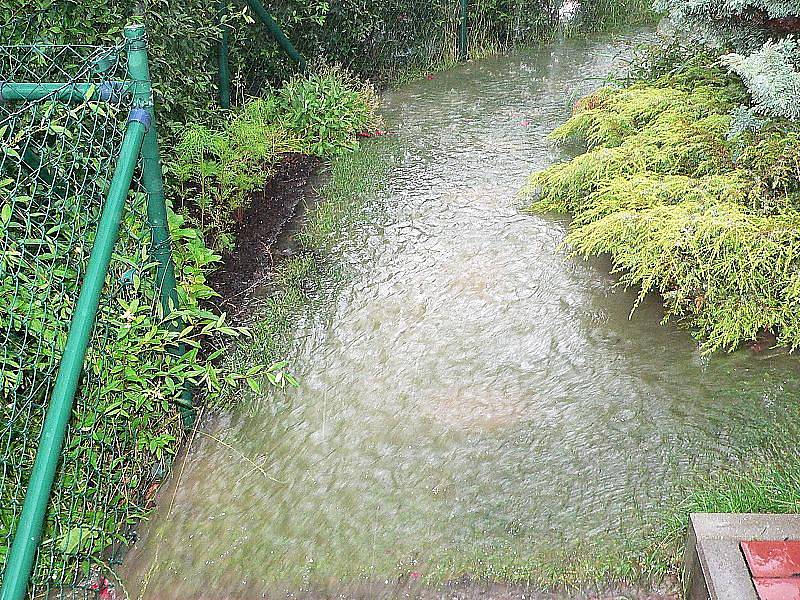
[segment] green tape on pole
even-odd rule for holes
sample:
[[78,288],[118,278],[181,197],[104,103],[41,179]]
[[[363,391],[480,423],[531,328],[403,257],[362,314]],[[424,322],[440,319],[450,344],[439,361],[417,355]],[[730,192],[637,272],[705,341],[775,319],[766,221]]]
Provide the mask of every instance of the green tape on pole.
[[282,30],[269,12],[259,0],[247,0],[247,4],[256,14],[265,25],[275,39],[293,61],[299,65],[301,69],[305,69],[306,65],[305,61]]
[[21,600],[25,597],[37,550],[42,534],[44,520],[72,409],[89,341],[99,304],[100,297],[118,234],[124,207],[145,135],[146,125],[134,120],[127,127],[107,198],[104,205],[78,301],[71,322],[68,337],[43,425],[42,432],[21,515],[10,550],[0,593],[0,600]]

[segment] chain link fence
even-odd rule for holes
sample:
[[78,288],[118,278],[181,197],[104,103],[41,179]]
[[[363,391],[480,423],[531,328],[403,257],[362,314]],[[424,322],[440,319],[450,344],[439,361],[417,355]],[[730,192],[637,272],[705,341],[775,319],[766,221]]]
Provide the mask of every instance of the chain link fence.
[[[128,44],[111,47],[34,44],[0,47],[0,360],[0,571],[4,572],[2,598],[33,597],[101,597],[122,548],[131,541],[132,528],[144,515],[170,458],[158,449],[182,434],[180,414],[160,393],[171,366],[161,358],[170,348],[142,342],[144,336],[161,339],[154,331],[166,326],[160,284],[174,285],[157,259],[158,248],[152,245],[154,227],[166,230],[155,214],[148,214],[148,195],[142,180],[147,171],[139,152],[147,128],[155,134],[145,106],[136,106],[137,83],[130,78]],[[47,447],[54,449],[56,460],[45,464]],[[91,299],[92,285],[99,294],[95,311]],[[32,563],[32,574],[26,586],[27,563]],[[69,385],[79,388],[73,404]]]

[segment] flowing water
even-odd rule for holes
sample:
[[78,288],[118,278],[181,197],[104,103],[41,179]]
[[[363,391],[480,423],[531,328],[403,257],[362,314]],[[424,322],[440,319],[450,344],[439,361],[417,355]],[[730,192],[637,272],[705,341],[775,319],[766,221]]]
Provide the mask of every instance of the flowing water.
[[180,477],[172,508],[168,493],[128,570],[131,588],[147,579],[147,598],[253,598],[281,589],[314,589],[429,576],[523,577],[560,547],[581,540],[635,540],[649,520],[675,493],[677,483],[738,458],[759,433],[785,418],[791,400],[784,388],[799,375],[793,360],[747,352],[703,357],[686,331],[662,325],[658,301],[650,298],[629,318],[635,294],[616,288],[607,263],[572,259],[560,247],[568,222],[563,218],[522,214],[516,195],[528,174],[563,157],[545,135],[568,115],[571,100],[595,87],[647,31],[568,41],[466,64],[387,94],[384,115],[403,152],[385,191],[386,222],[353,232],[367,239],[341,246],[339,259],[353,275],[325,317],[307,325],[305,346],[292,366],[303,384],[282,398],[262,398],[210,429],[215,439],[201,435]]

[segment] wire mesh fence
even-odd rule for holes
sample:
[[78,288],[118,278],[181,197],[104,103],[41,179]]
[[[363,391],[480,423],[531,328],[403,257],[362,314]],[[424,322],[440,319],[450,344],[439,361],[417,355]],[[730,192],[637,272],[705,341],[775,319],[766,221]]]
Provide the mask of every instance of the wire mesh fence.
[[[2,396],[0,423],[0,572],[5,570],[10,543],[19,520],[56,372],[62,355],[102,209],[118,157],[133,96],[125,92],[128,81],[125,45],[115,47],[42,45],[0,46],[0,381]],[[120,238],[108,273],[60,461],[29,588],[30,597],[76,597],[101,594],[121,550],[131,539],[133,525],[143,516],[168,459],[160,449],[181,434],[180,416],[162,391],[171,371],[159,342],[153,331],[164,326],[155,279],[156,265],[149,252],[151,232],[146,215],[146,197],[138,171],[130,189]]]

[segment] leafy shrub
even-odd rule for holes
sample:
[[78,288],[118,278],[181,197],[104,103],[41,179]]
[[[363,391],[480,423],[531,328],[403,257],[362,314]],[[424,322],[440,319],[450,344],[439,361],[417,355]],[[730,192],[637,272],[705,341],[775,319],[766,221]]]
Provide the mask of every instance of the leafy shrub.
[[795,125],[780,121],[774,121],[762,124],[757,131],[747,131],[732,141],[737,162],[741,167],[752,171],[756,176],[765,196],[795,198],[800,191],[800,132]]
[[250,194],[262,187],[271,174],[272,169],[284,152],[299,152],[324,157],[336,156],[356,147],[356,133],[377,127],[380,123],[376,114],[378,99],[371,86],[358,83],[340,69],[328,68],[302,77],[294,78],[281,89],[248,103],[219,129],[197,123],[190,125],[182,136],[176,148],[177,159],[172,168],[182,186],[181,195],[199,211],[194,220],[216,248],[227,249],[234,243],[230,231],[234,213],[248,205]]
[[669,15],[671,22],[691,38],[720,52],[734,52],[723,57],[723,62],[734,72],[741,76],[753,99],[753,108],[766,116],[796,119],[800,117],[800,87],[800,56],[794,36],[797,32],[796,21],[800,11],[796,3],[771,0],[747,0],[736,2],[721,2],[717,0],[655,0],[655,10]]
[[376,113],[379,103],[377,95],[370,86],[357,83],[340,69],[327,69],[304,77],[295,77],[277,92],[277,119],[284,128],[301,140],[301,151],[307,154],[323,157],[332,157],[354,149],[357,144],[355,135],[368,129],[376,129],[380,123]]
[[768,330],[776,334],[778,342],[794,349],[800,346],[800,270],[794,248],[800,243],[800,214],[797,210],[800,145],[797,127],[786,121],[772,120],[756,130],[730,135],[731,110],[739,104],[743,87],[711,64],[708,69],[662,70],[654,74],[651,83],[636,83],[625,88],[605,88],[577,102],[572,118],[554,132],[553,137],[562,141],[576,139],[587,144],[588,150],[569,161],[533,174],[526,189],[534,210],[557,210],[573,212],[574,222],[566,243],[581,256],[610,255],[622,284],[640,287],[640,299],[652,290],[662,295],[668,315],[684,319],[703,341],[705,350],[732,349]]
[[607,87],[581,99],[575,105],[573,118],[550,134],[553,139],[563,141],[578,138],[590,148],[601,145],[615,147],[663,114],[668,109],[673,109],[677,106],[694,107],[694,103],[689,101],[689,93],[671,88],[637,87],[622,89]]
[[233,213],[246,205],[249,193],[264,185],[281,153],[300,150],[300,141],[290,136],[285,129],[270,120],[271,112],[263,101],[256,101],[246,107],[220,131],[198,123],[188,126],[176,148],[177,160],[170,166],[181,185],[180,195],[184,202],[184,209],[194,213],[193,221],[216,248],[225,249],[231,247],[233,241],[229,234]]
[[623,284],[639,286],[640,298],[655,290],[663,296],[668,313],[685,318],[694,326],[708,348],[734,348],[743,341],[754,339],[764,330],[776,331],[779,342],[793,348],[800,346],[800,272],[794,250],[800,242],[800,219],[797,215],[761,216],[753,214],[743,206],[732,203],[698,202],[683,200],[673,205],[658,205],[637,210],[621,210],[579,227],[570,233],[566,242],[582,256],[610,254]]
[[[45,557],[38,565],[34,580],[37,585],[61,579],[68,583],[85,577],[107,547],[125,541],[128,528],[144,517],[149,509],[152,486],[160,480],[181,439],[183,429],[176,405],[186,384],[211,402],[227,388],[238,385],[239,376],[221,371],[214,363],[223,339],[242,335],[244,330],[226,325],[224,317],[202,308],[202,301],[213,295],[204,278],[220,258],[208,250],[195,230],[182,226],[182,217],[171,216],[181,308],[167,317],[162,314],[153,282],[155,265],[147,251],[150,233],[143,214],[144,194],[134,194],[123,226],[97,318],[96,333],[85,360],[83,381],[76,401],[47,517],[44,536]],[[29,471],[46,404],[36,400],[26,416],[19,413],[22,407],[11,399],[32,389],[49,390],[66,338],[66,321],[73,310],[81,279],[70,257],[83,255],[83,240],[72,240],[75,229],[58,225],[74,223],[75,211],[88,208],[68,198],[55,209],[36,214],[42,244],[51,249],[49,269],[23,267],[20,281],[9,275],[0,278],[0,328],[9,333],[12,348],[2,354],[3,403],[0,407],[0,422],[14,428],[0,459],[3,476],[0,494],[0,540],[8,541],[25,489],[24,478]],[[7,257],[31,257],[23,248],[35,242],[29,238],[31,213],[15,202],[16,210],[6,212],[0,232]],[[99,207],[91,206],[78,218],[93,222]],[[180,343],[188,349],[184,356],[169,352]],[[0,545],[0,569],[7,547]]]
[[570,28],[582,32],[597,32],[628,24],[648,22],[654,17],[651,0],[582,0],[578,5],[578,22]]
[[[137,170],[99,305],[48,510],[35,579],[36,585],[74,584],[111,553],[105,550],[124,541],[128,528],[143,518],[183,434],[179,409],[185,388],[194,389],[198,400],[214,403],[224,391],[237,387],[244,378],[215,364],[226,341],[244,334],[244,330],[227,325],[225,316],[205,309],[205,301],[214,295],[205,278],[221,258],[208,249],[197,231],[185,225],[183,218],[170,213],[179,301],[172,313],[165,316],[157,287],[156,262],[150,251],[151,233],[146,207],[146,195],[139,183]],[[0,446],[0,571],[31,473],[43,421],[87,267],[88,259],[122,139],[125,107],[94,102],[72,103],[45,100],[32,106],[16,106],[4,112],[0,129],[0,328],[4,342],[0,349]]]

